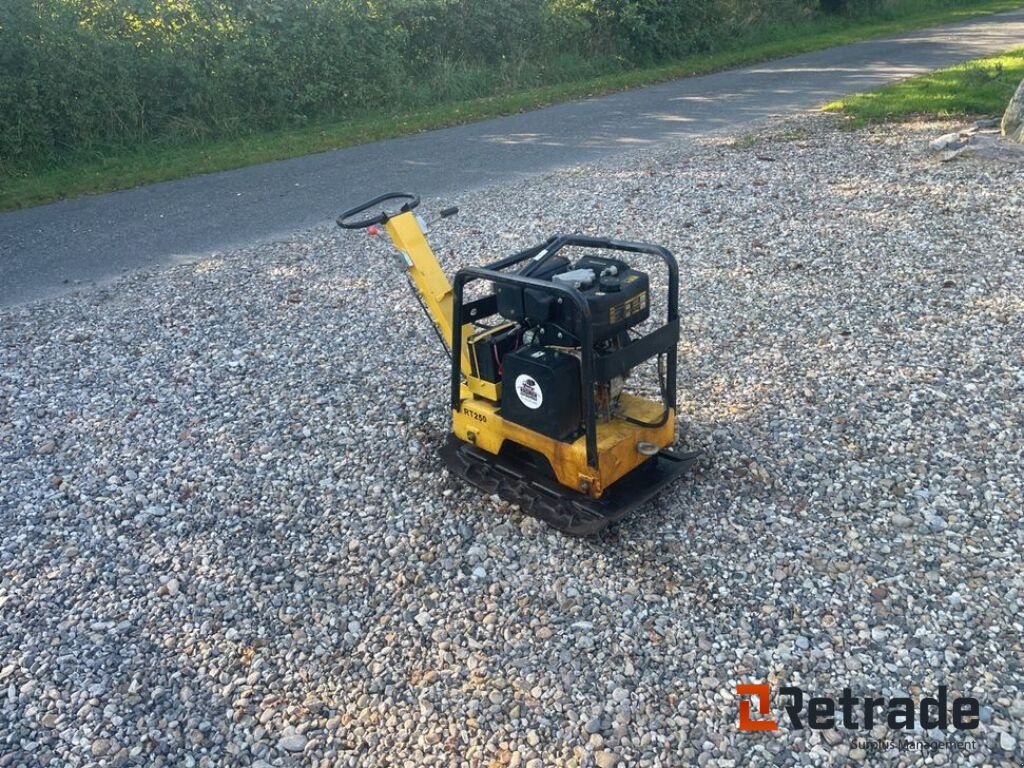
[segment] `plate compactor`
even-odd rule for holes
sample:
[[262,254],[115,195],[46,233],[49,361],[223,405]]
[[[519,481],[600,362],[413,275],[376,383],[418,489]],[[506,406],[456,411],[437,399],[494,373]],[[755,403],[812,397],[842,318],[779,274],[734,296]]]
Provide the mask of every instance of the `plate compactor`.
[[[395,246],[414,291],[451,355],[450,388],[452,427],[442,454],[449,471],[490,494],[495,494],[564,533],[581,536],[597,534],[653,496],[693,464],[699,453],[677,454],[667,449],[675,441],[676,351],[679,336],[677,263],[668,249],[655,245],[579,236],[557,236],[488,265],[460,269],[450,284],[425,238],[423,220],[413,213],[420,200],[414,195],[391,192],[344,212],[337,220],[341,228],[376,230],[381,224]],[[640,336],[638,327],[651,317],[651,286],[648,274],[629,265],[628,254],[649,254],[663,260],[668,279],[664,321]],[[657,364],[660,401],[654,401],[628,393],[624,385],[634,368],[653,359]],[[467,286],[480,280],[486,287],[481,298],[466,299]],[[458,211],[450,207],[439,214],[442,219]],[[574,262],[565,254],[583,252]]]

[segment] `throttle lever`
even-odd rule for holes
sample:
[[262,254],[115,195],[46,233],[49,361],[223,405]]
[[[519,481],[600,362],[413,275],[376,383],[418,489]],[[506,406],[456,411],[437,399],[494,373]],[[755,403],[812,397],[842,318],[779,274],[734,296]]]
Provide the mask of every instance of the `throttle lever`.
[[428,229],[440,221],[455,215],[459,212],[459,208],[456,206],[450,206],[440,210],[436,218],[426,221],[421,220],[421,222],[424,226],[425,229]]

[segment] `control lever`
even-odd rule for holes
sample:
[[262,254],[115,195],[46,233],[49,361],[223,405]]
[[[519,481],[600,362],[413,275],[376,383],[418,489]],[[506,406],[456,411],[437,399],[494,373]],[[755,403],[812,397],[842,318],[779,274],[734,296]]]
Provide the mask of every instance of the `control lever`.
[[440,210],[436,218],[426,221],[420,220],[425,231],[432,227],[442,220],[455,215],[459,212],[459,208],[456,206],[450,206]]

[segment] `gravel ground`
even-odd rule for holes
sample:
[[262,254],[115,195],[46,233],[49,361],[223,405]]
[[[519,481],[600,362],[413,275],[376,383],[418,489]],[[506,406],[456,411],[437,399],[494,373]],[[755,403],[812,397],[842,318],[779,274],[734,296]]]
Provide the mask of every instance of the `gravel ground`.
[[[448,267],[487,260],[561,230],[665,243],[682,262],[683,341],[680,346],[681,445],[707,451],[700,468],[600,541],[571,540],[447,477],[434,454],[446,429],[446,362],[382,242],[328,228],[167,270],[135,274],[112,286],[0,313],[0,765],[310,765],[683,766],[898,764],[1016,765],[1024,755],[1022,672],[1024,304],[1024,168],[973,160],[938,163],[926,146],[948,123],[845,133],[830,118],[812,117],[770,126],[760,133],[669,148],[467,196],[462,213],[432,236]],[[981,699],[983,724],[970,751],[864,753],[851,730],[738,733],[735,684],[766,680],[824,694],[926,695],[940,684]]]

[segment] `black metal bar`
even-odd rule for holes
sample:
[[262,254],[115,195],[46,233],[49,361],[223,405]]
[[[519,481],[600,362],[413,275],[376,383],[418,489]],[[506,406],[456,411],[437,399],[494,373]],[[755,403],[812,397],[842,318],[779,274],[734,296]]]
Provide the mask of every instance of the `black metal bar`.
[[[677,327],[679,318],[678,307],[679,281],[678,264],[673,254],[665,248],[660,246],[644,246],[651,248],[649,252],[660,256],[666,264],[669,280],[669,290],[667,312],[668,323],[675,323]],[[677,363],[678,341],[670,346],[667,355],[666,405],[677,412]]]
[[453,289],[453,307],[451,397],[451,406],[453,410],[461,409],[461,377],[460,354],[456,354],[455,350],[461,351],[462,301],[465,285],[474,280],[480,279],[502,284],[535,289],[555,295],[574,304],[582,319],[581,358],[581,395],[584,413],[584,424],[588,467],[598,468],[596,410],[594,398],[594,357],[593,330],[590,321],[590,307],[580,294],[569,287],[548,281],[539,280],[477,267],[466,267],[456,272]]
[[465,285],[470,277],[461,271],[456,273],[453,285],[452,333],[450,388],[451,407],[453,411],[461,409],[461,393],[462,329],[463,294]]
[[[648,254],[659,256],[665,263],[668,273],[669,287],[666,314],[668,323],[678,320],[678,301],[679,285],[678,264],[673,254],[664,247],[652,244],[573,235],[559,238],[558,247],[571,246],[598,248]],[[673,344],[667,352],[666,406],[677,409],[677,345]]]
[[535,273],[541,266],[555,255],[565,244],[566,236],[562,235],[557,235],[547,240],[544,248],[539,250],[534,254],[534,258],[517,273],[521,276],[527,277]]
[[490,294],[479,299],[465,303],[464,312],[468,317],[468,322],[473,322],[490,317],[497,313],[497,298],[495,294]]
[[541,265],[565,247],[585,247],[609,250],[617,250],[652,253],[649,249],[659,247],[651,245],[578,235],[558,235],[549,239],[546,251],[542,258],[528,265],[520,270],[520,274],[527,276],[539,269]]
[[636,340],[616,351],[596,356],[595,376],[598,381],[605,381],[616,376],[622,376],[629,370],[658,354],[668,354],[678,342],[679,334],[679,325],[676,319]]
[[497,261],[482,267],[485,269],[499,271],[507,268],[523,261],[533,258],[552,243],[557,237],[552,237],[543,242],[512,254]]

